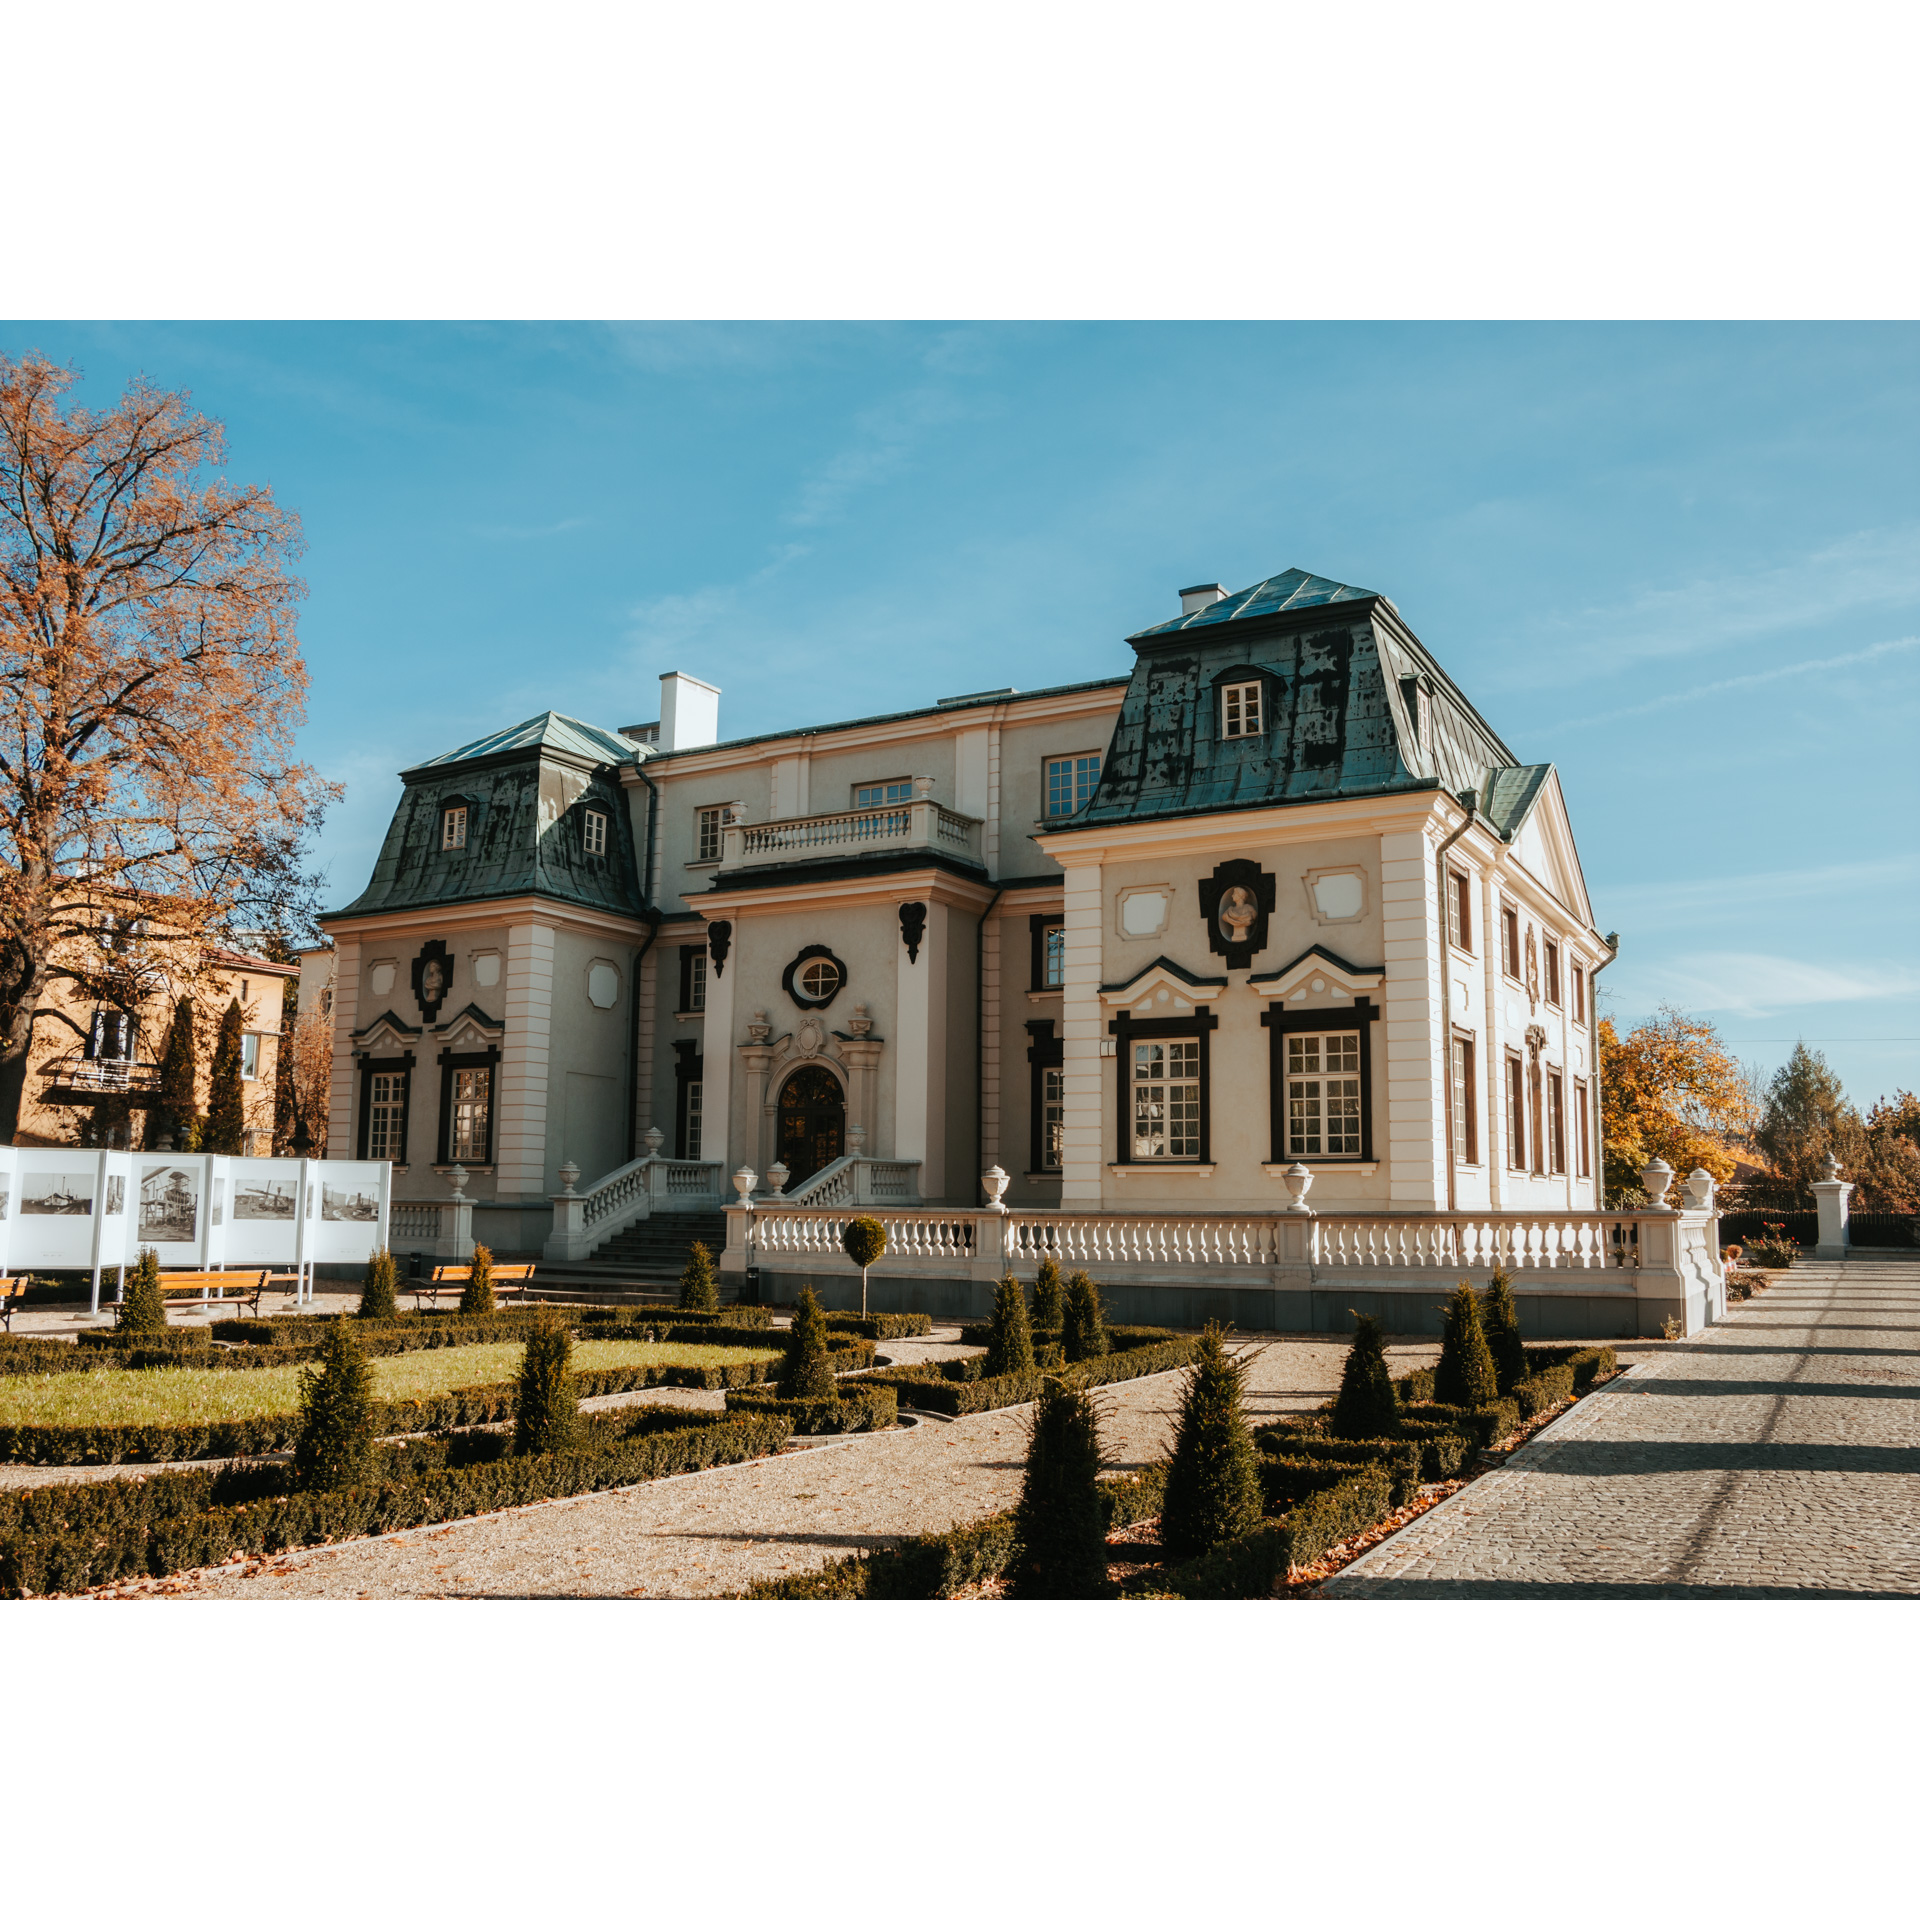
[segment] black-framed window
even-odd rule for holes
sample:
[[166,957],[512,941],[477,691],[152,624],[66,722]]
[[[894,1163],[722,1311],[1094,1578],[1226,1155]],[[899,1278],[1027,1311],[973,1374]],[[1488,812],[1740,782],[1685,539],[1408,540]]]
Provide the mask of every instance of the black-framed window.
[[1510,1169],[1525,1172],[1527,1165],[1526,1138],[1526,1083],[1525,1064],[1517,1052],[1508,1050],[1505,1056],[1507,1091],[1507,1141]]
[[703,1065],[694,1040],[673,1042],[676,1057],[675,1138],[675,1157],[682,1160],[698,1160],[703,1157],[704,1141],[703,1118]]
[[361,1071],[357,1122],[357,1159],[386,1159],[403,1165],[406,1161],[413,1055],[409,1052],[397,1058],[358,1055]]
[[[1275,1163],[1296,1161],[1371,1162],[1375,1159],[1372,1030],[1381,1013],[1369,995],[1361,995],[1347,1008],[1307,1011],[1272,1005],[1260,1017],[1270,1036],[1270,1160]],[[1313,1150],[1295,1150],[1294,1140],[1318,1139],[1320,1145]]]
[[1062,991],[1064,982],[1065,947],[1064,914],[1035,914],[1030,916],[1031,950],[1031,991]]
[[708,957],[704,945],[686,945],[679,948],[679,1011],[692,1013],[705,1011],[708,972]]
[[1064,1041],[1055,1034],[1053,1020],[1026,1022],[1030,1038],[1028,1056],[1030,1075],[1030,1120],[1028,1168],[1029,1174],[1054,1174],[1063,1167],[1064,1095]]
[[1450,1040],[1451,1109],[1453,1149],[1458,1163],[1472,1165],[1478,1163],[1477,1117],[1475,1094],[1475,1041],[1473,1036],[1456,1030]]
[[483,1052],[459,1053],[448,1051],[439,1054],[441,1073],[438,1154],[437,1164],[492,1165],[499,1048],[489,1048]]
[[1117,1156],[1125,1164],[1211,1165],[1210,1100],[1210,1040],[1218,1018],[1203,1007],[1183,1017],[1136,1019],[1123,1010],[1108,1026],[1116,1040]]

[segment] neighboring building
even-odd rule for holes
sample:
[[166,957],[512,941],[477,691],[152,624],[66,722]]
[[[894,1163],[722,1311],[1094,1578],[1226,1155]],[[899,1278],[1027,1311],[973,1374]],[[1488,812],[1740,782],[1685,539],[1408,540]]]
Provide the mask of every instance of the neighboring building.
[[[159,1095],[159,1065],[175,1003],[156,969],[154,989],[132,1007],[84,999],[72,983],[56,980],[43,1004],[67,1018],[42,1017],[36,1023],[16,1146],[158,1146],[155,1111]],[[221,1017],[236,998],[243,1008],[242,1058],[248,1155],[272,1153],[276,1081],[284,992],[299,970],[236,949],[213,948],[194,983],[198,1048],[197,1105],[204,1113],[209,1099],[212,1056]]]
[[1314,1172],[1313,1204],[1344,1213],[1593,1209],[1598,1151],[1592,975],[1611,955],[1594,924],[1555,770],[1518,762],[1383,597],[1293,570],[1240,593],[1187,589],[1179,617],[1132,635],[1130,673],[1071,686],[963,694],[922,709],[721,742],[717,690],[685,674],[663,675],[661,720],[612,732],[549,712],[413,767],[368,888],[325,922],[334,943],[331,1156],[393,1158],[396,1199],[445,1199],[456,1166],[490,1245],[531,1250],[545,1243],[568,1162],[582,1191],[643,1154],[652,1127],[668,1160],[785,1168],[788,1193],[839,1172],[857,1149],[870,1193],[977,1206],[983,1168],[1011,1172],[1010,1204],[1082,1211],[1268,1211],[1288,1204],[1279,1175],[1298,1162]]

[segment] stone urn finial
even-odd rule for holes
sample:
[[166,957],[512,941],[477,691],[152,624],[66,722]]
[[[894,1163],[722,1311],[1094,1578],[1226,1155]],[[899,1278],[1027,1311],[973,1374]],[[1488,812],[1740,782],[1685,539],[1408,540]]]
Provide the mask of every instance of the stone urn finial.
[[650,1125],[642,1135],[642,1144],[648,1158],[657,1158],[664,1143],[664,1133],[656,1126]]
[[561,1165],[556,1171],[563,1190],[570,1195],[575,1188],[580,1177],[580,1170],[576,1164],[570,1160]]
[[1664,1160],[1656,1157],[1643,1169],[1642,1184],[1647,1195],[1649,1208],[1653,1210],[1669,1211],[1673,1210],[1664,1197],[1674,1181],[1674,1170]]
[[1844,1179],[1843,1167],[1836,1154],[1829,1150],[1826,1160],[1825,1178],[1830,1182],[1838,1182]]
[[1002,1167],[995,1165],[986,1170],[980,1177],[982,1186],[987,1195],[986,1210],[1004,1214],[1007,1210],[1003,1197],[1010,1184],[1010,1177]]
[[1306,1198],[1315,1178],[1312,1169],[1300,1162],[1295,1162],[1282,1173],[1282,1179],[1291,1197],[1291,1203],[1287,1211],[1291,1213],[1309,1215],[1313,1212]]
[[857,1039],[866,1037],[874,1023],[866,1003],[855,1003],[848,1021],[848,1029],[851,1037]]
[[749,1015],[747,1029],[750,1044],[759,1045],[767,1041],[771,1028],[771,1023],[766,1010],[756,1010]]
[[758,1177],[754,1170],[743,1165],[733,1173],[731,1180],[741,1204],[749,1208],[752,1206],[751,1195],[758,1181]]
[[1714,1201],[1714,1182],[1712,1177],[1705,1169],[1697,1168],[1688,1175],[1686,1183],[1687,1203],[1689,1210],[1702,1211],[1711,1209]]
[[855,1122],[848,1127],[846,1135],[848,1153],[855,1158],[864,1158],[864,1148],[868,1133],[862,1124]]
[[469,1178],[468,1169],[463,1165],[455,1164],[446,1170],[445,1177],[454,1190],[456,1194],[463,1194]]
[[790,1176],[790,1171],[782,1161],[777,1160],[767,1168],[766,1178],[769,1196],[776,1197],[782,1196],[787,1181]]
[[916,800],[923,801],[930,799],[935,782],[931,775],[914,776],[912,782]]

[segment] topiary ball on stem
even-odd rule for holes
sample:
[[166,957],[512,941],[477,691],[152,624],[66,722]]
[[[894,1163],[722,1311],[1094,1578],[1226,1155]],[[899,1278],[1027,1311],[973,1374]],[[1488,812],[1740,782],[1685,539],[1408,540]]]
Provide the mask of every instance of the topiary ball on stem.
[[1435,1400],[1446,1405],[1477,1407],[1498,1397],[1498,1381],[1493,1361],[1480,1321],[1476,1298],[1471,1285],[1463,1280],[1449,1299],[1440,1357],[1435,1370]]
[[1017,1279],[1009,1271],[997,1285],[988,1332],[988,1347],[984,1370],[988,1377],[1031,1372],[1035,1365],[1032,1340],[1023,1291]]
[[483,1245],[475,1245],[471,1261],[469,1274],[461,1295],[459,1310],[462,1314],[490,1314],[495,1310],[496,1300],[492,1277],[493,1259],[489,1248]]
[[1015,1599],[1077,1599],[1110,1597],[1113,1591],[1107,1577],[1106,1516],[1096,1479],[1103,1465],[1097,1410],[1085,1389],[1047,1381],[1034,1409],[1020,1501],[1015,1516],[1015,1548],[1008,1570],[1009,1594]]
[[1384,1352],[1382,1324],[1378,1317],[1355,1312],[1356,1329],[1331,1417],[1331,1431],[1337,1439],[1367,1440],[1396,1437],[1400,1430],[1399,1398],[1388,1371]]
[[814,1290],[806,1286],[798,1297],[792,1323],[792,1340],[781,1375],[780,1394],[786,1399],[817,1399],[831,1397],[836,1391],[834,1368],[828,1347],[825,1316]]
[[572,1337],[564,1320],[549,1308],[540,1308],[529,1331],[518,1381],[513,1451],[517,1455],[569,1451],[580,1444],[581,1426],[577,1388],[571,1369]]
[[1498,1395],[1508,1395],[1529,1373],[1528,1361],[1518,1321],[1517,1305],[1504,1267],[1494,1267],[1487,1292],[1479,1304],[1486,1339],[1495,1370]]
[[363,1484],[380,1477],[370,1365],[347,1318],[341,1316],[330,1323],[318,1368],[303,1369],[300,1380],[302,1426],[294,1451],[294,1477],[303,1491],[326,1491]]
[[1032,1330],[1047,1336],[1057,1335],[1061,1327],[1064,1309],[1064,1299],[1058,1263],[1050,1257],[1041,1259],[1036,1277],[1031,1316]]
[[1068,1363],[1103,1356],[1110,1348],[1100,1296],[1087,1273],[1082,1269],[1072,1274],[1066,1286],[1063,1308],[1062,1337],[1065,1357]]
[[846,1224],[840,1241],[849,1259],[861,1268],[861,1313],[864,1318],[868,1311],[868,1269],[884,1255],[888,1243],[886,1230],[878,1220],[870,1216],[858,1216]]
[[157,1250],[150,1246],[142,1248],[138,1262],[126,1276],[117,1325],[121,1332],[137,1334],[164,1333],[167,1327],[164,1296],[160,1286],[160,1270]]
[[1246,1362],[1227,1355],[1222,1328],[1210,1322],[1200,1337],[1198,1357],[1182,1383],[1175,1442],[1169,1462],[1161,1524],[1162,1545],[1176,1558],[1193,1557],[1232,1543],[1259,1525],[1263,1508],[1257,1457],[1242,1405]]
[[684,1311],[715,1312],[719,1305],[714,1264],[711,1253],[704,1242],[696,1241],[691,1244],[681,1279],[678,1305]]
[[397,1263],[389,1251],[380,1248],[371,1256],[358,1310],[359,1317],[366,1320],[387,1321],[396,1319],[398,1312],[397,1297],[398,1273]]

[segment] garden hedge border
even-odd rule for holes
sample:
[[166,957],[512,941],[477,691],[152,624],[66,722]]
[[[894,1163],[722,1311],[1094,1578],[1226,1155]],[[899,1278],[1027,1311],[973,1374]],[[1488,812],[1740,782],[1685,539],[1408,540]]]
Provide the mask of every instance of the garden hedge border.
[[957,1417],[1022,1404],[1037,1398],[1043,1380],[1094,1387],[1191,1365],[1202,1335],[1163,1337],[1160,1342],[1064,1366],[1053,1373],[1035,1371],[973,1379],[954,1379],[946,1369],[966,1365],[962,1362],[888,1368],[887,1383],[897,1391],[902,1405]]
[[831,1311],[824,1315],[829,1333],[851,1334],[874,1341],[921,1337],[932,1333],[932,1316],[922,1313],[875,1313],[864,1316],[852,1311]]
[[871,1385],[862,1380],[843,1383],[835,1396],[788,1400],[774,1393],[748,1388],[727,1391],[727,1411],[781,1416],[792,1420],[795,1434],[808,1436],[891,1429],[898,1424],[898,1398],[891,1386]]

